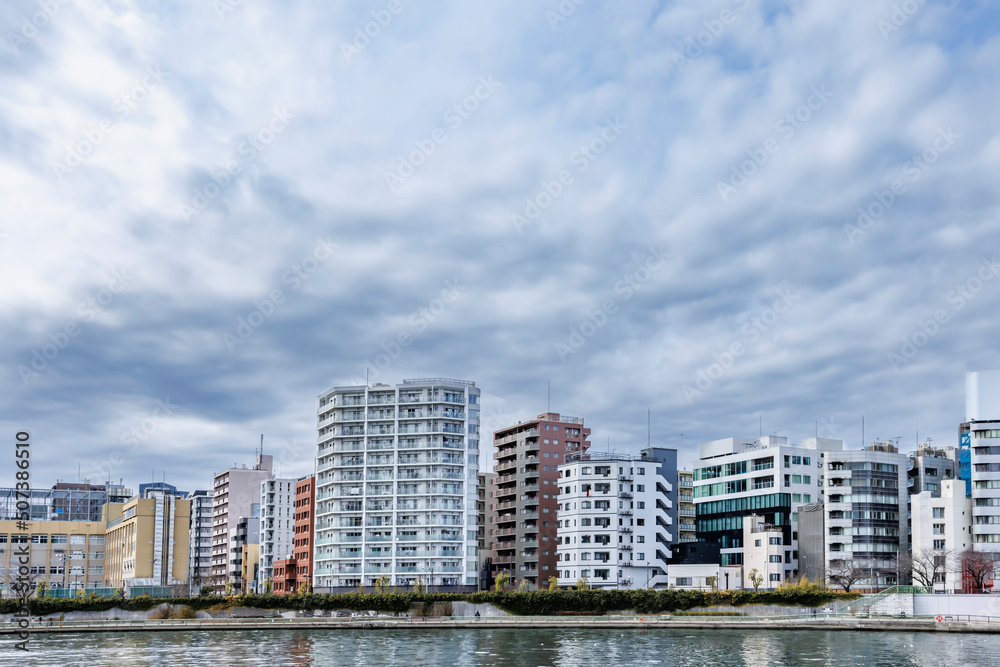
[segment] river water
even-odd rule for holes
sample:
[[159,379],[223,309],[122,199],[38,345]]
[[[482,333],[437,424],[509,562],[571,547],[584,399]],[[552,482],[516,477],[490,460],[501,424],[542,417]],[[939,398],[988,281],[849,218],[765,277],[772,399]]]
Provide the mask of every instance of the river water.
[[765,667],[789,665],[846,665],[851,667],[949,665],[1000,665],[1000,639],[997,635],[836,631],[712,630],[657,629],[647,630],[570,629],[425,630],[417,629],[373,629],[367,630],[300,630],[100,633],[88,634],[32,634],[28,653],[14,652],[8,634],[0,642],[0,666],[109,667],[253,666],[412,667],[427,665],[465,667],[501,665],[506,667],[575,666],[610,667],[640,665],[743,665]]

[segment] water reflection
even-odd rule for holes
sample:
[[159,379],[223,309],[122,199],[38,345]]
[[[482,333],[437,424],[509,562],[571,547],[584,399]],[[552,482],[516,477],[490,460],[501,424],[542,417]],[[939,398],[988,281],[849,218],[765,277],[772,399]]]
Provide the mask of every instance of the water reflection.
[[987,635],[834,631],[704,630],[606,630],[529,628],[497,630],[448,630],[392,629],[190,632],[54,635],[32,634],[29,655],[18,655],[16,663],[5,660],[1,664],[43,667],[162,667],[214,665],[260,667],[282,666],[303,667],[419,667],[425,665],[452,667],[550,667],[659,665],[664,666],[725,665],[758,666],[858,664],[867,667],[997,664],[996,637]]

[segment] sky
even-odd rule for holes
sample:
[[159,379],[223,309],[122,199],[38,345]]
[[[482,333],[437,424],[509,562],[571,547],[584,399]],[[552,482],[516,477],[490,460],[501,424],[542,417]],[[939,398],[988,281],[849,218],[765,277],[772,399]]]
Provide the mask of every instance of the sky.
[[1000,302],[998,171],[1000,164],[1000,6],[987,0],[787,0],[356,2],[17,0],[0,5],[0,248],[3,428],[8,440],[0,485],[14,484],[14,434],[30,432],[32,486],[77,480],[168,481],[183,489],[210,488],[213,472],[251,462],[261,439],[283,477],[312,472],[318,394],[333,386],[428,377],[469,379],[482,389],[484,444],[492,431],[547,411],[586,418],[595,448],[635,453],[647,444],[677,448],[682,465],[693,464],[699,443],[730,436],[836,437],[854,449],[873,439],[956,445],[967,371],[1000,368],[995,318]]

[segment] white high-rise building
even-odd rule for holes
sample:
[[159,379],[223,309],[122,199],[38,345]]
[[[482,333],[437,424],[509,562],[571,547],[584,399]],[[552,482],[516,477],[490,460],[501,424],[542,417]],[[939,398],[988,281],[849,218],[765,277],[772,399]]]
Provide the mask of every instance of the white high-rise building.
[[966,386],[966,422],[960,426],[960,470],[963,466],[962,457],[968,457],[968,468],[962,471],[962,478],[971,480],[969,485],[972,501],[972,550],[988,554],[996,562],[1000,562],[1000,370],[968,372]]
[[274,561],[290,557],[293,551],[293,540],[295,505],[295,492],[296,478],[276,478],[261,482],[260,495],[260,581],[262,585],[273,579],[273,571]]
[[700,459],[695,464],[693,484],[697,540],[720,544],[722,566],[743,565],[744,521],[754,514],[760,521],[780,529],[783,561],[779,581],[769,579],[768,586],[775,586],[799,576],[797,516],[799,507],[819,500],[822,491],[823,457],[843,449],[843,440],[807,437],[800,445],[789,445],[786,437],[770,435],[757,439],[728,438],[704,443],[700,446]]
[[406,380],[395,386],[387,385],[335,387],[319,395],[314,585],[316,592],[374,584],[384,576],[394,585],[407,586],[418,583],[455,590],[475,590],[478,576],[478,503],[480,390],[469,381],[434,378]]
[[667,565],[672,553],[669,545],[674,541],[671,494],[676,476],[676,455],[659,460],[656,448],[650,448],[638,457],[593,452],[569,457],[575,459],[558,466],[559,478],[557,535],[558,586],[573,586],[580,580],[586,580],[592,588],[653,588],[667,586]]

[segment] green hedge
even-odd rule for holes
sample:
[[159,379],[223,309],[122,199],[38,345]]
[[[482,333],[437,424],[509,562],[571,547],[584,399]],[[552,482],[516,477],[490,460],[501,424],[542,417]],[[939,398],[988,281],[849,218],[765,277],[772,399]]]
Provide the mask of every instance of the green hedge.
[[[31,615],[44,615],[74,611],[104,611],[115,607],[130,611],[145,611],[164,603],[189,606],[196,611],[237,607],[302,610],[369,610],[383,612],[407,612],[416,604],[423,603],[464,601],[479,604],[489,604],[516,615],[549,615],[559,612],[605,612],[617,610],[634,610],[639,613],[664,613],[700,607],[727,605],[739,607],[754,604],[817,607],[838,599],[855,600],[859,595],[829,590],[814,585],[807,587],[792,587],[770,591],[730,591],[712,592],[677,590],[569,590],[516,592],[494,591],[469,594],[425,593],[361,593],[289,595],[250,595],[223,597],[215,596],[164,599],[143,597],[124,599],[102,598],[52,598],[32,599],[30,605]],[[10,615],[18,610],[18,600],[0,600],[0,615]]]

